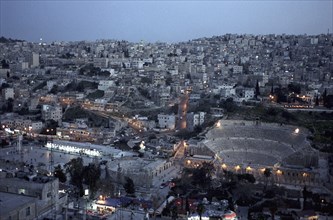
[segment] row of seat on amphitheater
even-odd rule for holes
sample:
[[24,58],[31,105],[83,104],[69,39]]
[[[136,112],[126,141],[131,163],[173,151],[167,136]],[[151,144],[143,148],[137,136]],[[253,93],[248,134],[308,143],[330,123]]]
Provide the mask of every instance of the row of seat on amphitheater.
[[262,126],[248,125],[246,126],[227,126],[210,130],[206,135],[207,139],[213,139],[217,137],[244,137],[260,139],[267,140],[272,140],[296,146],[300,146],[306,142],[306,136],[301,133],[296,133],[291,129],[284,128],[284,129],[278,127],[272,126]]
[[250,152],[224,152],[220,154],[219,155],[221,159],[222,159],[223,163],[230,164],[238,165],[239,164],[254,165],[254,164],[266,166],[272,166],[277,163],[281,161],[277,158],[271,155],[254,153]]
[[216,139],[204,142],[204,144],[214,152],[218,152],[222,151],[223,152],[238,151],[247,152],[245,151],[251,152],[269,155],[273,155],[278,158],[283,158],[295,152],[295,148],[289,145],[275,141],[269,140],[261,140],[250,138],[216,138]]

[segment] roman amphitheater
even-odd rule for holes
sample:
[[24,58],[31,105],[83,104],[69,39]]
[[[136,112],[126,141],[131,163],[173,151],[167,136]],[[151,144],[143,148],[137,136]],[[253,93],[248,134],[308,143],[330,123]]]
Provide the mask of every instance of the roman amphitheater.
[[315,184],[321,181],[325,178],[325,165],[323,165],[319,154],[316,150],[312,149],[311,144],[308,140],[310,133],[307,129],[293,126],[273,123],[265,123],[258,121],[232,120],[219,120],[216,125],[205,133],[205,139],[196,144],[196,146],[188,148],[192,157],[188,157],[187,165],[195,165],[205,158],[205,156],[201,157],[198,155],[206,155],[219,167],[237,172],[245,173],[251,173],[260,178],[265,168],[270,168],[275,176],[279,181],[296,183],[297,182],[306,182]]

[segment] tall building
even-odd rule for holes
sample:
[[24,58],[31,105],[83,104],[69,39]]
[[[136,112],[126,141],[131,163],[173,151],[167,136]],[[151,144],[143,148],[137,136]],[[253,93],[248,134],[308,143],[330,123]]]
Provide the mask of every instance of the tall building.
[[51,119],[58,122],[61,122],[62,116],[62,108],[63,107],[59,106],[43,105],[42,112],[42,117],[45,121],[47,120],[51,120]]
[[31,68],[34,68],[39,66],[39,54],[37,53],[33,53],[35,52],[31,53],[28,59],[28,61],[30,65]]
[[159,114],[158,115],[158,124],[160,128],[165,129],[174,129],[175,127],[176,120],[176,116],[172,114],[173,115]]
[[67,203],[67,196],[63,194],[59,194],[59,180],[54,177],[32,175],[23,171],[18,171],[16,174],[17,177],[12,177],[5,172],[1,171],[0,174],[0,192],[1,202],[0,215],[0,219],[24,219],[31,220],[43,214],[53,212],[55,213],[60,211],[62,206]]

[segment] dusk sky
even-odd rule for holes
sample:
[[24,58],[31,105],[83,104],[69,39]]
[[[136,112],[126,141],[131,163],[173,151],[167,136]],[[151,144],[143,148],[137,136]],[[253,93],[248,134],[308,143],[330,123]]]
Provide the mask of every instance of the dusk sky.
[[312,1],[306,0],[299,1],[285,0],[273,1],[269,0],[255,1],[250,0],[236,1],[219,0],[213,1],[132,1],[65,1],[47,0],[43,1],[29,0],[22,1],[12,0],[0,0],[0,36],[36,42],[42,37],[45,42],[108,39],[126,40],[136,42],[142,40],[146,42],[154,42],[158,41],[169,42],[187,41],[195,38],[222,35],[226,33],[245,34],[306,34],[310,35],[325,33],[333,31],[333,0],[316,0]]

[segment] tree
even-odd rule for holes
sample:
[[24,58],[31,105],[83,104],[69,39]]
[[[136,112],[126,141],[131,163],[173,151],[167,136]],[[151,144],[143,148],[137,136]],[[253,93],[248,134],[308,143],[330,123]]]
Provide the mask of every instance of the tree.
[[84,167],[83,172],[84,183],[88,185],[91,192],[92,192],[91,195],[92,197],[94,194],[97,190],[97,184],[99,180],[101,173],[100,166],[94,163],[90,163],[90,164]]
[[2,89],[9,88],[11,86],[7,83],[2,83],[1,88]]
[[170,86],[173,81],[171,76],[167,76],[166,79],[165,84],[167,85],[165,86]]
[[327,90],[326,87],[322,96],[323,101],[323,105],[326,106],[327,102]]
[[49,91],[49,94],[57,94],[58,92],[58,85],[53,85],[52,89]]
[[289,92],[293,92],[297,94],[300,94],[301,93],[301,89],[300,84],[293,83],[289,83],[291,84],[288,84],[288,90]]
[[33,92],[35,92],[40,89],[44,88],[47,84],[46,80],[45,82],[44,80],[43,82],[39,84],[35,87],[33,88]]
[[193,170],[192,181],[194,185],[197,185],[204,189],[208,186],[210,185],[212,176],[215,170],[213,163],[203,162],[198,168]]
[[97,90],[87,95],[87,98],[90,99],[98,99],[103,97],[105,93],[104,92],[103,90]]
[[274,93],[276,96],[276,102],[279,103],[283,102],[287,102],[287,95],[286,95],[288,91],[286,91],[286,89],[279,87],[274,89]]
[[203,129],[201,125],[196,125],[194,128],[194,132],[198,134],[201,132],[202,132]]
[[111,180],[112,179],[110,179],[104,178],[106,179],[102,179],[98,182],[98,186],[101,194],[105,196],[110,197],[113,195],[114,195],[115,189],[115,187]]
[[177,219],[178,217],[178,209],[176,205],[173,205],[171,209],[171,216],[173,220]]
[[196,210],[199,215],[200,220],[202,219],[202,215],[205,211],[205,207],[204,204],[200,203],[199,203],[197,207],[197,210]]
[[319,101],[318,94],[315,99],[315,106],[319,106]]
[[10,144],[4,139],[1,139],[0,146],[0,147],[4,148],[2,147],[6,146]]
[[66,174],[63,172],[63,170],[60,165],[59,165],[55,167],[54,172],[54,176],[58,178],[60,182],[65,183],[67,180]]
[[191,80],[191,78],[192,78],[190,73],[187,73],[185,77],[187,77],[185,78]]
[[9,69],[9,65],[8,62],[4,59],[1,61],[2,69]]
[[83,159],[80,157],[76,158],[74,158],[69,161],[69,162],[65,164],[66,170],[66,172],[70,174],[71,179],[70,180],[71,183],[79,189],[79,195],[80,197],[83,196],[84,192],[83,191],[83,184],[82,186],[83,180],[83,172],[84,168],[83,163]]
[[263,190],[266,190],[267,189],[268,179],[271,175],[272,173],[270,168],[265,168],[264,172],[265,180],[266,178],[265,185],[265,189]]
[[275,218],[275,213],[276,213],[278,209],[278,205],[276,199],[274,199],[271,204],[270,203],[269,209],[271,213],[271,216],[272,220],[276,219]]
[[243,181],[242,180],[246,181],[250,183],[255,183],[255,176],[254,178],[253,174],[246,173],[244,174],[237,174],[236,176],[239,181]]
[[306,205],[306,201],[309,196],[309,193],[311,192],[308,191],[306,186],[305,185],[302,191],[303,197],[303,211],[306,207],[305,208]]
[[227,98],[227,99],[221,102],[220,105],[223,108],[228,112],[233,112],[235,111],[237,107],[233,100],[233,98]]
[[260,96],[260,89],[258,80],[257,79],[255,90],[255,97],[257,100],[258,96]]
[[141,83],[148,84],[152,84],[152,80],[150,78],[146,77],[142,77],[141,79]]
[[14,100],[12,98],[8,98],[10,99],[7,99],[6,104],[6,111],[9,112],[13,112]]
[[295,116],[291,113],[287,111],[283,111],[281,115],[281,116],[287,120],[289,122],[291,120],[296,120]]
[[124,185],[123,186],[125,190],[128,195],[133,196],[135,195],[135,188],[134,183],[132,179],[128,177],[126,177],[125,180],[126,181]]
[[185,203],[186,201],[185,205],[185,209],[188,214],[190,211],[190,205],[188,199],[188,197],[186,197],[186,199]]

